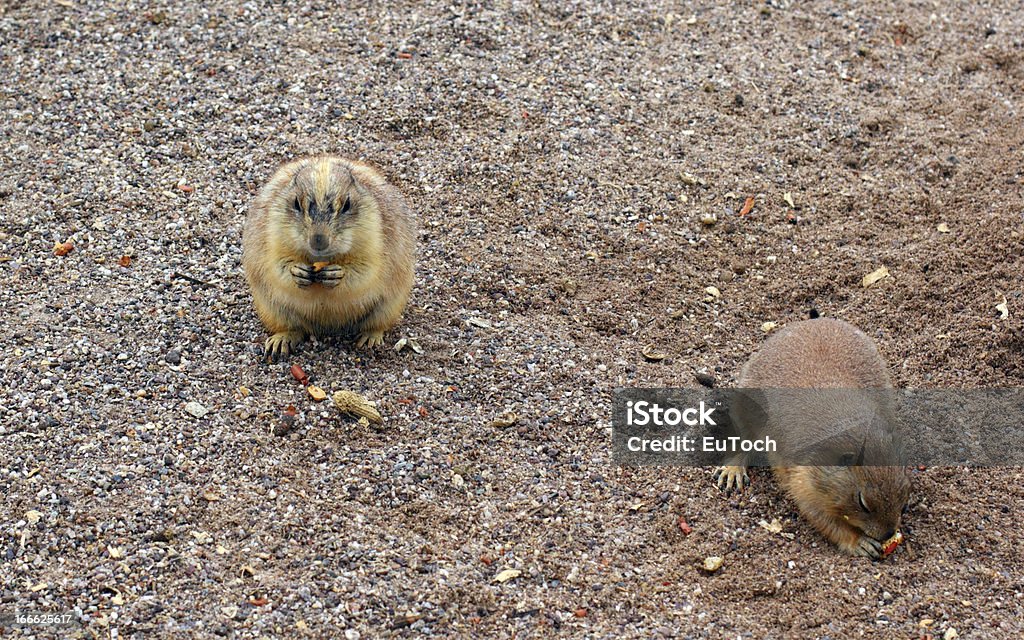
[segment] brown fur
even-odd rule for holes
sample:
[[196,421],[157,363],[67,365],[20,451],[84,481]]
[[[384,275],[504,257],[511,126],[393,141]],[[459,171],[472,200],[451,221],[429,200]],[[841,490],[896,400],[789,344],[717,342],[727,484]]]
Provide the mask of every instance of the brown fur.
[[[891,382],[885,364],[871,338],[851,325],[838,320],[821,318],[791,324],[770,338],[742,369],[738,387],[748,389],[828,389],[837,391],[817,394],[773,392],[788,402],[765,403],[767,418],[761,418],[760,427],[752,427],[749,409],[740,402],[733,409],[734,420],[742,433],[755,437],[751,429],[771,430],[792,451],[820,443],[836,426],[853,423],[865,426],[853,448],[888,466],[783,466],[770,458],[777,479],[797,505],[802,515],[831,541],[847,553],[880,557],[883,541],[899,529],[901,512],[908,499],[910,486],[892,430],[895,420]],[[742,488],[746,480],[746,458],[720,470],[720,482]],[[870,510],[861,508],[860,493]],[[770,390],[763,397],[772,398]]]
[[[398,323],[412,289],[415,252],[415,220],[402,195],[369,165],[335,156],[319,156],[297,160],[280,167],[251,205],[243,233],[243,263],[259,317],[273,334],[265,345],[265,357],[275,360],[288,355],[308,334],[320,335],[352,330],[359,333],[359,346],[381,344],[384,333]],[[317,248],[314,238],[319,233],[330,245]],[[346,198],[351,209],[341,214]],[[324,211],[334,212],[333,217],[325,217]],[[328,263],[317,270],[313,264]]]

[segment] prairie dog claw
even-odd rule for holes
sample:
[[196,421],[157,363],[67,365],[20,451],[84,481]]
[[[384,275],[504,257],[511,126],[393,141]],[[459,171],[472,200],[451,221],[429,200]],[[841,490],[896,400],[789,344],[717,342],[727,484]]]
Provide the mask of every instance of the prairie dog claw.
[[280,332],[273,335],[264,342],[264,359],[268,362],[277,362],[295,352],[297,348],[303,341],[305,337],[303,333],[299,332]]
[[854,555],[863,556],[875,559],[880,559],[883,555],[883,547],[881,542],[863,534],[854,544],[849,551]]
[[338,286],[347,274],[346,269],[338,265],[327,265],[313,275],[316,282],[320,283],[323,287],[332,288]]
[[299,263],[293,263],[289,268],[289,272],[298,287],[305,288],[317,281],[317,275],[311,265]]
[[729,492],[733,490],[742,491],[745,487],[750,485],[750,479],[744,466],[730,465],[720,467],[716,468],[714,475],[717,486],[724,491]]
[[375,331],[366,331],[360,333],[356,345],[358,349],[364,347],[371,348],[377,346],[383,343],[383,332]]

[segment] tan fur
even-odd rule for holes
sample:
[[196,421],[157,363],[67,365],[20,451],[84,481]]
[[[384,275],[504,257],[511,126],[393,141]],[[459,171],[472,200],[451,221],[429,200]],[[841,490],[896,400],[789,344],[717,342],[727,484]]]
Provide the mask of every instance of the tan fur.
[[[281,167],[263,188],[250,207],[243,234],[243,263],[259,317],[274,335],[264,345],[268,360],[286,356],[308,335],[321,335],[353,330],[359,332],[359,344],[373,346],[383,341],[383,333],[397,324],[406,305],[413,283],[415,244],[415,220],[402,195],[369,165],[336,156],[320,156],[296,160]],[[347,197],[351,199],[350,216],[339,215],[332,221],[310,216],[312,209],[340,211]],[[318,262],[328,264],[312,278],[325,278],[329,273],[331,280],[304,280]],[[318,233],[329,239],[329,247],[314,249],[313,236]],[[300,213],[293,208],[296,201],[300,202]]]
[[[776,429],[774,435],[785,442],[790,451],[820,443],[836,425],[852,422],[868,426],[858,432],[860,450],[889,466],[782,466],[770,458],[777,479],[797,505],[802,515],[831,541],[846,553],[881,557],[881,543],[899,528],[901,512],[908,499],[910,486],[892,430],[895,420],[891,382],[885,364],[871,338],[851,325],[838,320],[821,318],[791,324],[770,338],[743,368],[737,386],[747,389],[834,389],[820,394],[773,392],[787,401],[765,404],[767,418],[759,418],[760,429]],[[746,481],[745,458],[719,471],[721,481],[741,488]],[[733,409],[734,422],[745,435],[754,428],[749,409],[740,401]],[[870,512],[860,507],[858,493],[862,493]],[[761,396],[771,399],[773,391]]]

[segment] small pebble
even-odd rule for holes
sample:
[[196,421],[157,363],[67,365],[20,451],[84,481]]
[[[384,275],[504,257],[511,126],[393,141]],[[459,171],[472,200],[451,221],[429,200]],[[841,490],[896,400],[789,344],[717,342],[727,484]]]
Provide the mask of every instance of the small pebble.
[[716,385],[716,380],[715,376],[709,373],[703,372],[696,372],[694,375],[695,380],[700,384],[708,388],[712,388]]
[[201,404],[194,401],[186,402],[185,411],[196,418],[202,418],[208,414],[209,410]]

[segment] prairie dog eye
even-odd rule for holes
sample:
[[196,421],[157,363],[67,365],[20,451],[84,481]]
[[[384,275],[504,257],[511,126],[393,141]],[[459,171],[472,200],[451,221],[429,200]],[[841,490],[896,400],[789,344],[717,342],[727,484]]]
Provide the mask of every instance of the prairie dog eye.
[[351,201],[350,196],[347,196],[345,201],[340,211],[341,214],[345,214],[348,213],[351,207]]
[[861,509],[865,512],[870,513],[870,509],[866,503],[863,492],[858,492],[857,497],[858,502]]
[[293,210],[297,213],[301,214],[303,212],[300,200],[297,196],[292,203]]

